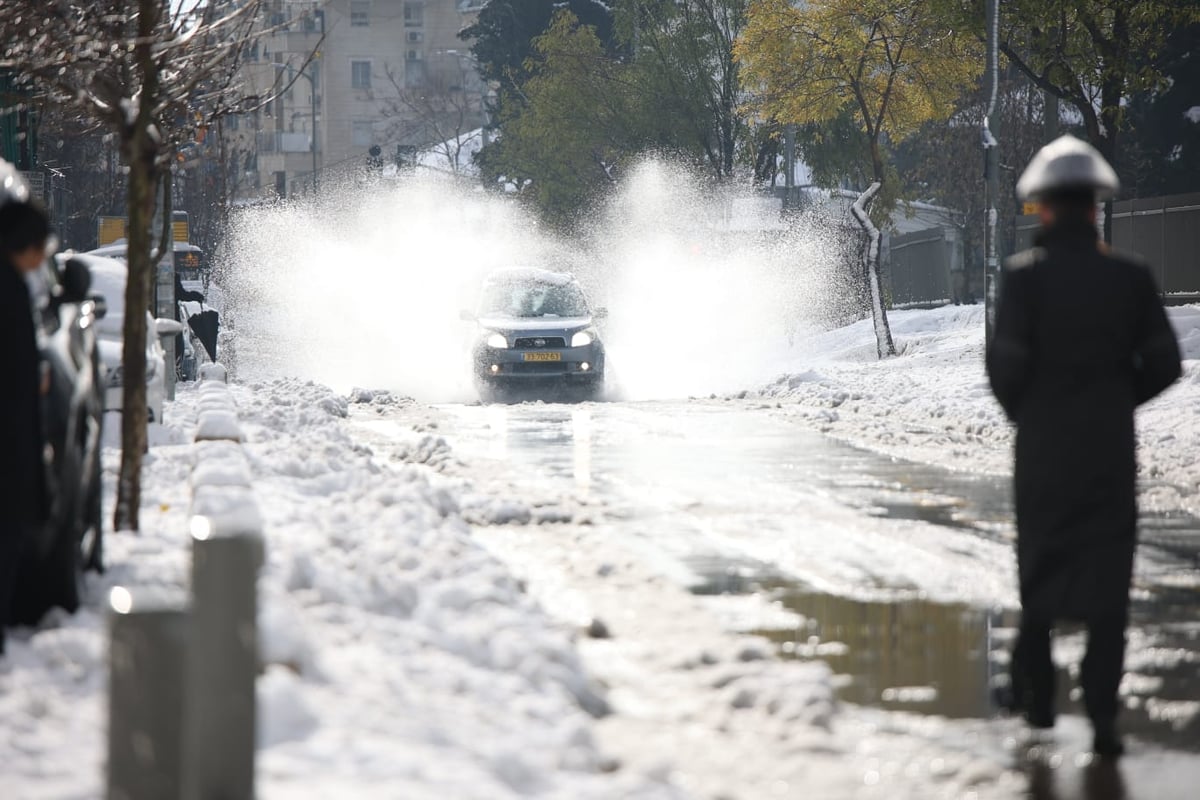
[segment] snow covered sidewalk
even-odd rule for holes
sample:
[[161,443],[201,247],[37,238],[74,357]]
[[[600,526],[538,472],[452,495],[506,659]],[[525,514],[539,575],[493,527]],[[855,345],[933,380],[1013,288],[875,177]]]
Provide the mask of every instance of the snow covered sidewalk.
[[[881,361],[876,359],[874,335],[870,319],[804,339],[790,357],[779,364],[780,377],[751,396],[779,403],[784,414],[851,443],[899,457],[964,470],[1002,474],[1011,471],[1012,428],[990,391],[983,363],[983,306],[978,305],[889,312],[889,317],[899,356]],[[1168,309],[1183,351],[1185,373],[1179,383],[1138,411],[1139,468],[1144,506],[1164,511],[1183,510],[1200,516],[1200,305]]]

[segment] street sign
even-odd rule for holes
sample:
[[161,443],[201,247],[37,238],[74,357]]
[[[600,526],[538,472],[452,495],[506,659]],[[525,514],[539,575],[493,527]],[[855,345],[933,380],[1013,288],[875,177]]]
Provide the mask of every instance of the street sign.
[[46,198],[45,183],[45,174],[41,171],[21,171],[22,176],[30,187],[31,196],[35,198],[40,202],[45,202]]
[[124,217],[116,216],[100,216],[97,223],[98,227],[98,246],[104,246],[113,243],[119,239],[124,239],[126,236],[126,221]]

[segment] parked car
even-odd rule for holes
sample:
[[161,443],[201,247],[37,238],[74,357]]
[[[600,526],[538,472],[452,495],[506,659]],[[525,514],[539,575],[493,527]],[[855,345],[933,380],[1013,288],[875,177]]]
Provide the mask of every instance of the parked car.
[[482,400],[489,401],[510,390],[536,390],[543,387],[577,389],[594,398],[604,386],[605,352],[595,321],[607,315],[604,309],[592,310],[579,283],[569,274],[534,268],[512,268],[493,272],[485,279],[477,311],[462,311],[462,318],[477,323],[478,329],[472,349],[474,379]]
[[103,308],[89,292],[90,275],[86,265],[75,260],[50,261],[28,279],[35,308],[39,346],[49,380],[42,411],[46,449],[46,488],[49,501],[49,519],[23,553],[13,600],[13,619],[20,624],[34,624],[55,605],[73,613],[79,606],[84,570],[102,571],[101,451],[103,415],[102,372],[96,330]]
[[[109,411],[121,411],[123,407],[124,370],[122,365],[125,311],[124,304],[128,271],[125,263],[116,259],[83,253],[59,255],[58,259],[76,261],[86,266],[90,273],[92,284],[92,294],[105,304],[105,314],[96,327],[100,359],[106,370],[104,389],[104,410]],[[183,332],[183,325],[175,320],[161,318],[157,320],[146,310],[147,321],[146,360],[147,405],[150,422],[162,422],[166,392],[165,383],[166,369],[165,353],[159,339]]]
[[[208,361],[215,361],[220,316],[218,310],[207,304],[206,296],[212,286],[201,249],[189,243],[174,241],[176,306],[175,319],[186,323],[183,333],[175,337],[176,374],[180,381],[192,381],[196,379],[200,365]],[[127,264],[127,243],[124,238],[90,251],[85,255],[106,257]],[[157,247],[150,252],[152,257],[157,253]]]

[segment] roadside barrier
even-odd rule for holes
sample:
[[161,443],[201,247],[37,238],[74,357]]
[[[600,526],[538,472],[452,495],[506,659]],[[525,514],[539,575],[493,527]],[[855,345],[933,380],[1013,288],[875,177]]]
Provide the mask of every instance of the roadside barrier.
[[245,440],[223,367],[209,364],[200,377],[191,489],[190,526],[192,554],[190,598],[164,596],[160,590],[115,587],[110,595],[109,627],[111,644],[107,797],[111,800],[146,800],[176,797],[185,800],[252,800],[254,793],[256,713],[255,682],[259,671],[256,581],[264,559],[263,524],[251,486],[251,472],[241,445]]

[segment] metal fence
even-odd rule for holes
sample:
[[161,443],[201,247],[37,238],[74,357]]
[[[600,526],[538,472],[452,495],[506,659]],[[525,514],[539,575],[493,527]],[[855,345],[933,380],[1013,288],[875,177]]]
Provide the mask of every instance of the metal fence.
[[893,305],[901,307],[907,305],[964,301],[966,292],[962,243],[957,230],[949,225],[890,237],[887,247],[888,261],[884,274]]
[[[1137,254],[1147,261],[1161,290],[1169,303],[1195,302],[1200,299],[1200,193],[1187,194],[1123,201],[1113,203],[1112,226],[1112,244],[1115,249]],[[1018,216],[1016,227],[1016,245],[1018,250],[1030,247],[1040,223],[1036,215]]]
[[1016,218],[1015,227],[1015,243],[1014,252],[1019,252],[1032,247],[1036,234],[1040,227],[1040,218],[1035,214],[1030,215],[1021,215]]
[[1140,254],[1149,264],[1164,295],[1200,295],[1200,193],[1185,194],[1118,202],[1114,203],[1112,218],[1112,240],[1115,248]]

